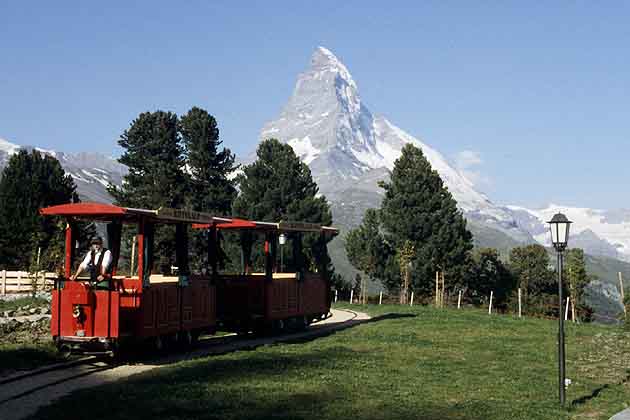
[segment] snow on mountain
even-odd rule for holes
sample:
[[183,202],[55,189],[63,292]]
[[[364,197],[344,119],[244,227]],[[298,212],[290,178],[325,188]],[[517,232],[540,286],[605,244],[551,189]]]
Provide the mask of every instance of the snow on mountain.
[[11,143],[1,138],[0,139],[0,154],[3,153],[8,156],[15,154],[19,150],[20,146]]
[[507,206],[508,209],[521,215],[525,214],[529,215],[529,225],[522,226],[530,231],[537,242],[546,245],[550,245],[550,236],[546,227],[546,222],[550,220],[555,213],[562,212],[572,221],[569,246],[579,247],[594,255],[602,255],[630,261],[630,210],[607,210],[573,207],[551,204],[543,209],[534,210],[516,206]]
[[503,231],[520,240],[529,240],[527,233],[519,230],[510,212],[499,206],[494,205],[484,194],[476,190],[471,182],[460,172],[448,163],[447,159],[436,150],[396,126],[382,116],[372,114],[362,101],[357,86],[346,66],[328,49],[319,46],[311,57],[309,68],[298,77],[293,93],[278,118],[267,123],[261,131],[260,139],[275,138],[290,145],[301,159],[309,165],[322,193],[339,205],[346,205],[347,197],[358,194],[364,200],[368,194],[373,195],[363,207],[378,205],[382,191],[377,185],[378,181],[387,178],[404,145],[410,143],[422,149],[432,166],[439,174],[466,215]]
[[83,152],[72,154],[13,144],[0,138],[0,171],[4,169],[10,157],[21,149],[30,150],[34,149],[58,159],[66,173],[72,177],[77,187],[77,191],[82,200],[110,203],[113,199],[107,191],[108,185],[122,185],[122,180],[128,169],[115,159],[99,153]]

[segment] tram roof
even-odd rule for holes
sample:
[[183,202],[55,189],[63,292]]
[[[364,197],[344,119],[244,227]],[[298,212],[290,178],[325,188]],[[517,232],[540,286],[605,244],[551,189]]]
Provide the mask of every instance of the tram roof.
[[269,222],[253,221],[236,218],[217,217],[207,213],[184,209],[175,209],[162,207],[156,210],[116,206],[109,204],[90,202],[81,202],[52,206],[40,209],[40,214],[50,216],[60,216],[81,219],[109,221],[114,220],[120,220],[124,222],[134,222],[143,217],[166,223],[191,223],[194,228],[208,228],[213,225],[222,230],[253,230],[287,232],[315,232],[328,234],[333,236],[338,234],[338,229],[328,226],[322,226],[317,224],[305,222]]
[[213,224],[230,222],[232,218],[217,217],[207,213],[184,209],[175,209],[162,207],[156,210],[126,207],[122,207],[108,204],[89,202],[82,202],[80,203],[75,203],[52,206],[40,209],[41,215],[72,217],[80,219],[99,220],[119,220],[131,222],[143,217],[166,223],[176,223],[180,222],[189,223],[204,223]]
[[[338,229],[330,226],[323,226],[318,224],[305,222],[267,222],[253,221],[242,219],[234,218],[228,221],[215,224],[217,228],[223,230],[255,230],[268,231],[289,232],[312,232],[329,234],[333,236],[339,233]],[[207,223],[205,224],[194,224],[192,228],[209,228],[211,224]]]

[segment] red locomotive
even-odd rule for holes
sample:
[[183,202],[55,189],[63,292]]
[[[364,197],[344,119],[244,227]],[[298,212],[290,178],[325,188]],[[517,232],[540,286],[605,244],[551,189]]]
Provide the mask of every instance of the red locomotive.
[[[155,210],[128,208],[96,203],[76,203],[43,208],[40,214],[67,218],[64,273],[56,283],[52,295],[51,333],[61,353],[104,354],[115,355],[120,348],[139,342],[151,341],[158,350],[168,341],[176,340],[190,345],[203,333],[213,334],[220,323],[223,329],[238,331],[281,329],[287,326],[305,327],[313,320],[325,317],[330,310],[330,288],[323,266],[314,273],[305,272],[303,265],[294,264],[292,273],[284,273],[277,261],[279,236],[291,235],[295,255],[299,255],[302,232],[317,233],[323,237],[337,234],[337,229],[305,223],[267,223],[217,217],[204,213],[186,210],[162,208]],[[71,281],[78,243],[79,222],[101,222],[106,229],[112,260],[104,282],[84,277]],[[222,232],[238,231],[242,238],[251,238],[260,233],[264,238],[263,249],[258,259],[264,263],[263,271],[253,272],[250,258],[255,241],[240,240],[242,268],[237,274],[220,272]],[[194,273],[189,269],[188,228],[192,226],[207,229],[207,269]],[[157,265],[156,231],[163,232],[165,224],[173,226],[167,231],[174,235],[176,266],[163,268]],[[129,268],[125,267],[126,276],[119,272],[123,234],[134,229]]]

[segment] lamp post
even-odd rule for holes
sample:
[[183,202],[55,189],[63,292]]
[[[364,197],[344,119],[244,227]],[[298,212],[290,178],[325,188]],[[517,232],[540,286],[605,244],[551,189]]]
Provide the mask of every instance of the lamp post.
[[280,252],[280,261],[281,259],[280,266],[280,272],[282,272],[284,271],[283,266],[283,248],[286,243],[286,235],[283,233],[282,232],[279,236]]
[[557,261],[559,296],[559,330],[558,334],[559,392],[560,405],[565,405],[565,353],[564,330],[562,311],[563,301],[562,273],[563,267],[563,252],[567,246],[571,221],[569,221],[565,215],[561,213],[556,213],[549,222],[551,235],[551,241],[557,253]]

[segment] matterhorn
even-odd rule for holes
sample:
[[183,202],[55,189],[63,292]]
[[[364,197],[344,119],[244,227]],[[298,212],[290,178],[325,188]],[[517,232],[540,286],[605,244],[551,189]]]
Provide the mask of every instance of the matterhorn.
[[495,205],[482,193],[475,189],[473,183],[457,170],[436,150],[394,125],[382,116],[372,113],[361,100],[357,84],[344,64],[330,50],[319,46],[311,57],[309,68],[298,77],[293,93],[278,118],[266,124],[260,134],[261,140],[273,137],[291,146],[295,152],[310,168],[320,188],[332,204],[335,220],[349,227],[360,223],[364,209],[379,206],[382,192],[377,185],[378,181],[387,179],[404,145],[409,142],[422,149],[433,169],[437,171],[469,220],[500,230],[518,240],[527,240],[530,235],[518,228],[510,213],[505,209]]

